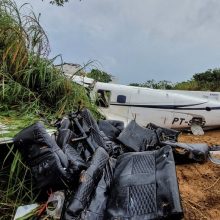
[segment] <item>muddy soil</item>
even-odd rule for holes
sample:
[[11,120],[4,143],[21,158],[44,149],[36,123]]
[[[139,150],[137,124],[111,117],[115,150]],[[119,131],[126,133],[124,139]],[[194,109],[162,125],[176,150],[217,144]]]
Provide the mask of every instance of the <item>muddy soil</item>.
[[[192,164],[182,165],[177,165],[176,167],[178,179],[181,198],[184,211],[184,220],[220,220],[220,165],[215,165],[209,161],[201,165],[197,163]],[[192,143],[206,143],[210,146],[215,145],[220,145],[220,130],[216,131],[211,131],[205,132],[205,136],[194,136],[190,134],[181,134],[178,140],[179,142]]]

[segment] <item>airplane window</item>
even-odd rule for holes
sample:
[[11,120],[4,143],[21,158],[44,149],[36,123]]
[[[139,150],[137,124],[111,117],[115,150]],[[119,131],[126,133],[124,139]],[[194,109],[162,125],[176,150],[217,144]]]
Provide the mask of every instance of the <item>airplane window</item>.
[[126,96],[122,95],[118,95],[117,98],[117,102],[120,103],[126,103]]
[[106,90],[99,90],[98,89],[97,94],[96,104],[101,107],[105,107],[105,108],[109,107],[111,92]]

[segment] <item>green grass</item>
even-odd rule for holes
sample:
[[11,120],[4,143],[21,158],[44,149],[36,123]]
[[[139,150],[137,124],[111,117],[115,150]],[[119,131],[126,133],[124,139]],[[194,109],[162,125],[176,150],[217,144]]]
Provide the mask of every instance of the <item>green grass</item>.
[[[0,171],[0,220],[7,219],[12,219],[15,213],[18,206],[26,204],[30,204],[34,203],[36,199],[36,195],[34,195],[33,190],[33,186],[30,172],[28,167],[22,162],[20,153],[14,149],[13,145],[9,150],[3,161],[1,161],[0,166],[1,164]],[[6,160],[12,159],[11,163]]]
[[74,83],[69,79],[64,76],[61,70],[56,68],[53,63],[55,59],[49,60],[47,56],[50,50],[48,38],[40,24],[39,19],[32,11],[25,14],[22,10],[27,6],[25,5],[19,9],[14,1],[10,0],[2,0],[0,3],[0,86],[0,103],[1,101],[0,111],[15,110],[27,114],[39,112],[59,116],[74,110],[78,108],[79,103],[83,106],[89,108],[92,112],[97,113],[96,107],[90,101],[84,88]]
[[5,125],[6,125],[7,129],[6,130],[10,133],[0,134],[0,138],[9,137],[14,137],[14,135],[24,128],[34,123],[39,120],[40,120],[40,117],[34,114],[20,114],[16,111],[12,110],[5,112],[0,112],[0,122]]
[[[0,135],[0,137],[12,137],[24,128],[37,121],[42,117],[49,121],[82,107],[86,107],[90,109],[96,117],[100,117],[95,105],[91,103],[84,88],[74,83],[65,77],[60,69],[55,68],[53,61],[47,58],[50,50],[48,38],[40,24],[39,19],[32,11],[27,12],[27,4],[20,8],[18,8],[14,0],[0,0],[0,104],[0,123],[7,126],[9,133]],[[22,161],[20,153],[16,151],[13,147],[7,147],[3,153],[3,148],[1,148],[0,161],[0,220],[7,219],[12,219],[18,206],[27,204],[31,204],[35,202],[36,196],[33,192],[33,187],[29,170]]]

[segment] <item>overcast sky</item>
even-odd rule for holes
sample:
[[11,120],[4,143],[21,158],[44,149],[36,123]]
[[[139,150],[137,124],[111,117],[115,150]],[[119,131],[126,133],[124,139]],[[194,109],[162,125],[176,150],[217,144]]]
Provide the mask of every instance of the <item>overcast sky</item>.
[[63,7],[59,7],[48,4],[49,0],[14,0],[19,5],[26,2],[30,2],[35,13],[41,13],[41,23],[49,37],[51,48],[50,58],[61,53],[65,62],[84,64],[91,60],[97,60],[100,64],[96,65],[103,70],[117,77],[119,82],[126,84],[132,82],[144,82],[151,79],[160,80],[167,80],[173,82],[187,80],[191,78],[194,73],[201,72],[211,68],[220,68],[220,0],[100,0],[72,0]]

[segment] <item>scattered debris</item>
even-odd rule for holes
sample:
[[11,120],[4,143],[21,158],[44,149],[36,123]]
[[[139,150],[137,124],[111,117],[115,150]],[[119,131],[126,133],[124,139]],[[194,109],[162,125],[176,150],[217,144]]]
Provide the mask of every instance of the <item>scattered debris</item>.
[[60,191],[59,191],[52,193],[49,197],[49,198],[47,202],[47,206],[46,211],[49,216],[56,220],[56,219],[60,219],[61,218],[62,210],[65,198],[64,192]]
[[210,152],[209,150],[209,155],[208,155],[211,162],[213,162],[215,164],[220,165],[220,150],[219,149],[215,150],[213,148]]
[[18,207],[16,211],[15,218],[14,216],[14,220],[25,219],[26,219],[30,218],[37,209],[39,206],[39,204],[35,203],[37,204],[32,204]]
[[201,136],[204,135],[204,132],[201,126],[202,125],[196,124],[193,123],[190,128],[193,134],[193,135],[197,135]]
[[[86,220],[95,219],[103,219],[120,218],[127,215],[127,219],[147,219],[170,218],[181,219],[183,215],[181,205],[178,188],[175,167],[175,163],[196,162],[206,162],[208,155],[208,146],[205,144],[194,144],[177,143],[179,132],[150,124],[146,128],[140,127],[135,121],[131,121],[124,129],[123,123],[118,121],[100,121],[97,123],[86,108],[78,112],[72,113],[62,119],[56,122],[57,132],[50,136],[42,124],[38,122],[26,128],[17,134],[14,139],[15,146],[19,149],[26,164],[30,167],[36,187],[46,194],[49,189],[54,192],[58,190],[65,190],[65,203],[62,209],[62,215],[61,219],[65,220],[76,219]],[[57,211],[61,209],[61,205],[57,205],[52,215]]]
[[197,162],[202,163],[206,162],[208,157],[209,151],[208,145],[204,143],[197,144],[183,143],[177,142],[173,143],[173,142],[168,141],[163,143],[165,144],[163,145],[169,145],[174,148],[173,149],[174,154],[176,163],[182,163]]

